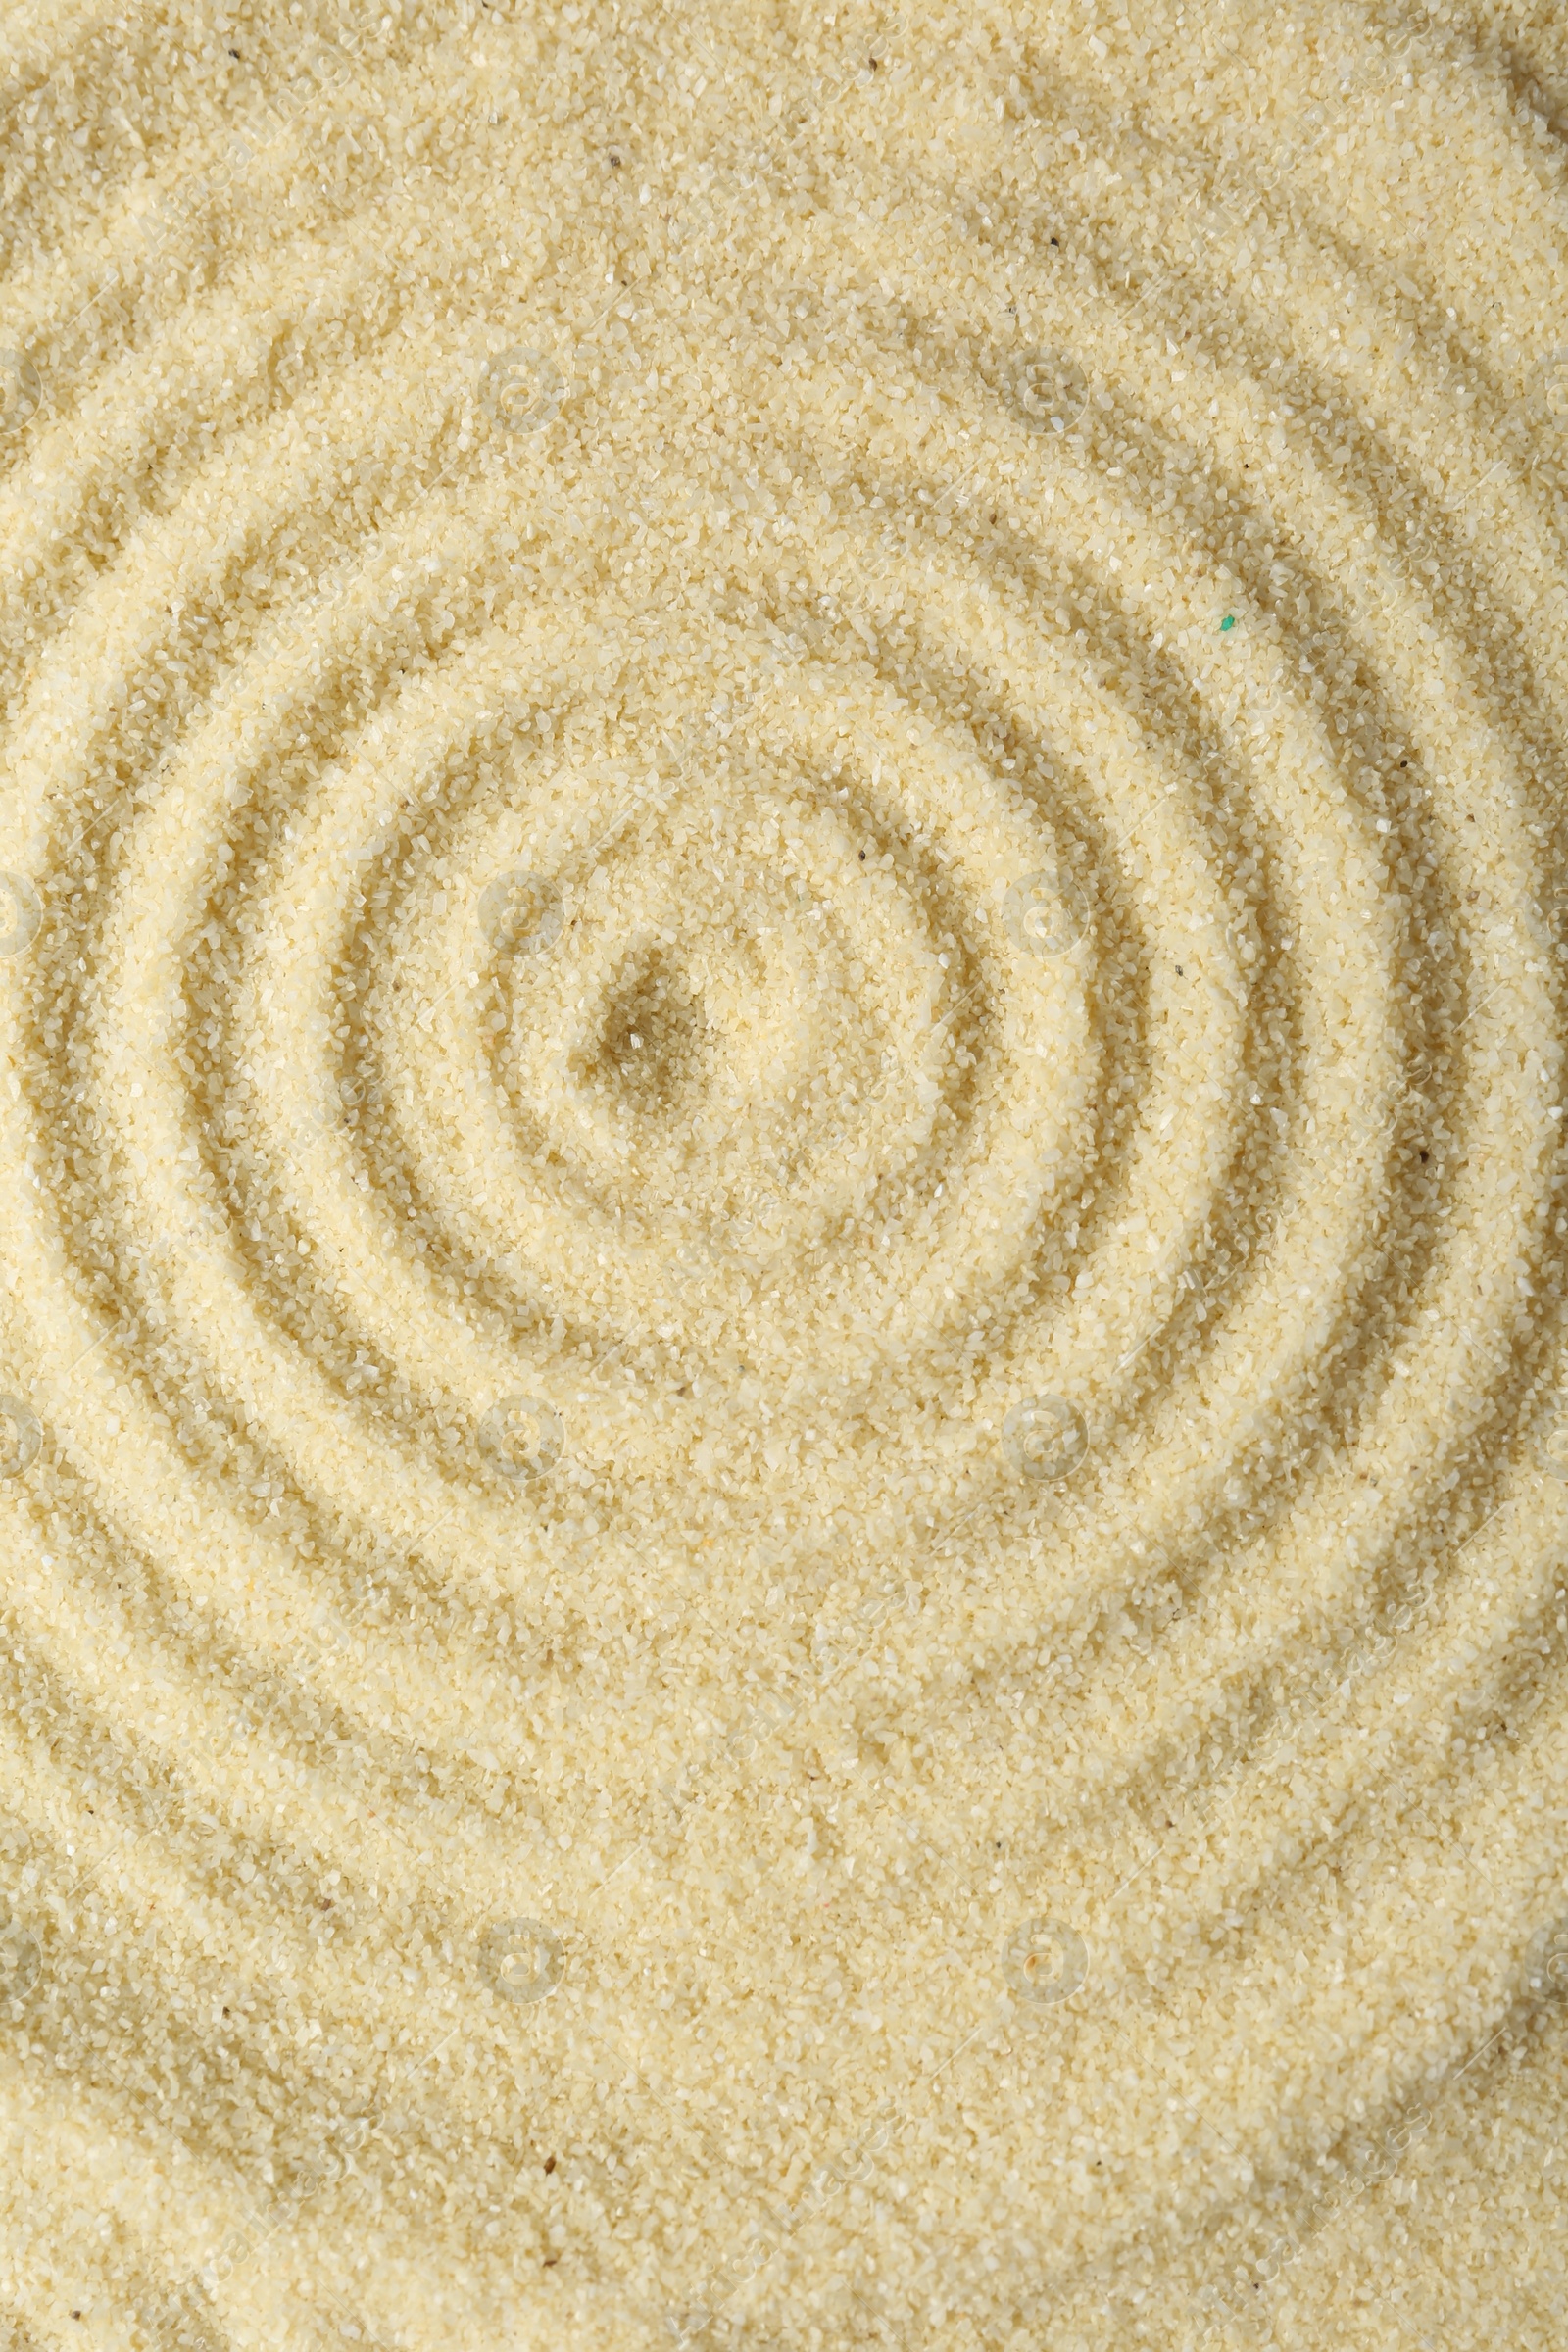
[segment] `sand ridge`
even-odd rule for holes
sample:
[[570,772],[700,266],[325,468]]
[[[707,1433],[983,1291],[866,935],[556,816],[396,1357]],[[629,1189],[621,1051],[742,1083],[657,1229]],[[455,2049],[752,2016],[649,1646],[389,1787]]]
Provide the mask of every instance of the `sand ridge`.
[[1,2309],[17,2345],[631,2345],[1427,2346],[1562,2340],[1556,2179],[1565,1942],[1564,808],[1564,39],[1545,15],[1348,7],[629,10],[23,8],[0,30],[5,297],[0,317],[0,1559]]

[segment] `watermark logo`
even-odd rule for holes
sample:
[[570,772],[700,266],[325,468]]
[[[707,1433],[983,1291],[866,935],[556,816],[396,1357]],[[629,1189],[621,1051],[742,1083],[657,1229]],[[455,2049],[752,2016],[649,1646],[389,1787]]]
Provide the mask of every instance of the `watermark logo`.
[[479,925],[488,944],[500,956],[530,956],[544,952],[559,938],[564,921],[560,892],[548,878],[514,869],[493,879],[480,894],[478,908]]
[[24,876],[8,871],[0,871],[0,957],[24,954],[36,936],[42,921],[42,907],[36,892]]
[[132,215],[130,223],[148,250],[149,256],[155,254],[171,228],[175,225],[177,217],[165,197],[155,192],[150,203]]
[[497,425],[510,435],[536,431],[559,415],[563,389],[561,372],[551,359],[528,347],[512,347],[489,360],[483,377],[485,402]]
[[0,1998],[21,1999],[26,1995],[37,1982],[42,1966],[41,1950],[31,1931],[13,1920],[0,1928]]
[[1543,400],[1547,414],[1558,421],[1568,421],[1568,350],[1560,350],[1551,355],[1545,364],[1543,373]]
[[540,1399],[518,1395],[497,1401],[484,1415],[478,1427],[479,1449],[501,1475],[516,1482],[546,1474],[560,1458],[564,1441],[564,1426],[551,1406]]
[[340,1083],[329,1076],[318,1074],[308,1087],[301,1124],[308,1135],[316,1136],[340,1128],[344,1124],[345,1104]]
[[1059,433],[1071,429],[1082,416],[1089,401],[1089,383],[1083,369],[1068,357],[1049,351],[1029,353],[1021,363],[1018,377],[1018,403],[1039,431],[1048,427]]
[[41,1443],[41,1424],[24,1401],[12,1396],[0,1395],[0,1479],[18,1476],[28,1468],[38,1453]]
[[1003,920],[1015,945],[1022,953],[1054,956],[1064,954],[1083,937],[1089,919],[1086,902],[1076,883],[1058,864],[1013,882],[1003,902]]
[[1545,1935],[1541,1961],[1542,1971],[1548,1992],[1554,1996],[1568,1995],[1568,1918],[1557,1922]]
[[1020,1477],[1053,1483],[1066,1477],[1083,1458],[1088,1448],[1088,1433],[1083,1417],[1074,1405],[1059,1396],[1049,1396],[1022,1401],[1006,1415],[1002,1432],[1004,1451]]
[[863,1653],[897,1608],[911,1616],[919,1612],[919,1592],[912,1583],[893,1578],[860,1602],[848,1621],[815,1628],[812,1637],[813,1658],[819,1672],[835,1677]]
[[1039,2007],[1069,1998],[1081,1988],[1087,1977],[1087,1950],[1082,1936],[1068,1925],[1038,1916],[1022,1923],[1003,1948],[1002,1965],[1004,1982],[1019,2000]]
[[1536,1456],[1539,1466],[1549,1475],[1561,1481],[1568,1482],[1568,1400],[1559,1400],[1554,1413],[1543,1427],[1537,1438]]
[[549,1927],[535,1920],[522,1919],[491,1924],[480,1938],[480,1966],[487,1981],[502,1997],[512,2003],[534,2004],[546,1999],[558,1986],[565,1970],[563,1941]]
[[668,1256],[669,1271],[681,1282],[709,1285],[721,1281],[730,1270],[725,1254],[712,1241],[703,1235],[686,1235],[676,1242]]
[[0,439],[20,430],[36,413],[42,402],[42,380],[36,366],[26,355],[14,351],[0,351]]

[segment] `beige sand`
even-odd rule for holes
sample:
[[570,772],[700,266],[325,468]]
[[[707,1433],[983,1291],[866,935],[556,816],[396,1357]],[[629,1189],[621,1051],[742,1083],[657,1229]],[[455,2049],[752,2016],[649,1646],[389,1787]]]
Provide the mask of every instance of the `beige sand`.
[[934,7],[317,6],[20,0],[0,30],[5,189],[0,433],[0,2307],[12,2345],[514,2347],[1561,2347],[1568,1926],[1562,1085],[1568,458],[1568,35],[1549,7]]

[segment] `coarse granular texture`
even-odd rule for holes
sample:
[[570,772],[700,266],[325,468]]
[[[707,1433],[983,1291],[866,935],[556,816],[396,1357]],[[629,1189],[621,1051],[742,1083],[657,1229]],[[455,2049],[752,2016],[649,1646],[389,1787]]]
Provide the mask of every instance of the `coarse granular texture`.
[[124,2352],[1170,2352],[1269,2343],[1309,2352],[1560,2352],[1568,2337],[1568,1440],[1562,1042],[1568,980],[1568,31],[1557,0],[1395,6],[449,0],[11,0],[0,57],[0,2343]]

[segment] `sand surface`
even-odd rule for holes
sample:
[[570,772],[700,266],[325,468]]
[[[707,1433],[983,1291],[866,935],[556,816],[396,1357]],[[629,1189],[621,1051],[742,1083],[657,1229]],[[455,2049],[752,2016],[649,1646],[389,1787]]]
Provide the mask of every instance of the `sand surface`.
[[1116,2352],[1277,2343],[1309,2352],[1559,2352],[1567,2337],[1568,1786],[1563,1019],[1568,978],[1568,29],[1549,6],[562,6],[12,0],[0,56],[0,2344],[42,2349]]

